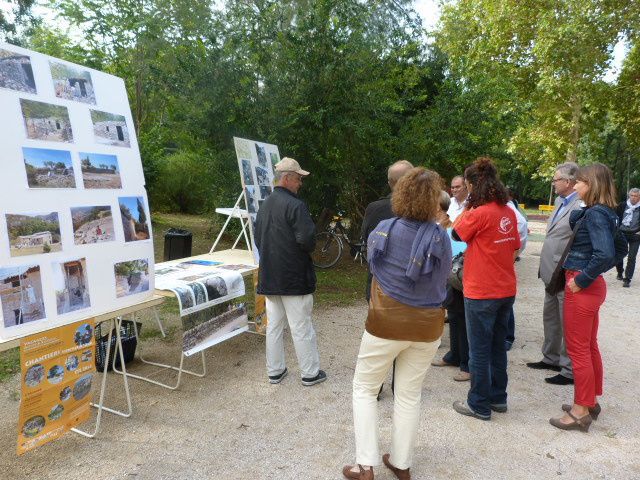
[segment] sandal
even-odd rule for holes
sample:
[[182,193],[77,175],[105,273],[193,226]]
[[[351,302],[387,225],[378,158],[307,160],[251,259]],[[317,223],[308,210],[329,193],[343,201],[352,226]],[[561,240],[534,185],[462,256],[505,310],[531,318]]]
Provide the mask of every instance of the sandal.
[[[597,420],[599,415],[601,412],[601,407],[599,403],[595,403],[597,404],[593,407],[589,407],[589,413],[591,416],[593,420]],[[567,404],[563,404],[562,406],[562,410],[566,412],[570,411],[572,407],[572,405]]]
[[353,480],[373,480],[374,478],[373,468],[371,466],[367,471],[361,466],[363,465],[358,464],[359,472],[352,472],[353,465],[347,465],[343,467],[343,474],[345,478]]
[[592,422],[592,418],[590,414],[584,416],[579,418],[575,417],[570,411],[566,411],[567,415],[573,419],[573,422],[569,423],[563,423],[560,418],[552,418],[548,421],[553,426],[562,430],[579,430],[583,432],[587,433]]

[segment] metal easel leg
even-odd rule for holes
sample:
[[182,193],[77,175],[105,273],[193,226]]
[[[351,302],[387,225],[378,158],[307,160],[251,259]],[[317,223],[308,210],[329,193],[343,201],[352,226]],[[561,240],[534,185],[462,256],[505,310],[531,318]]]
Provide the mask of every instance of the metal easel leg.
[[[106,381],[108,373],[107,367],[110,359],[110,348],[113,328],[109,328],[104,366],[98,403],[90,403],[90,405],[97,408],[97,412],[96,421],[93,433],[89,433],[83,430],[76,428],[72,428],[71,431],[88,438],[94,438],[97,434],[100,428],[102,412],[106,411],[120,416],[127,417],[131,416],[131,405],[130,394],[127,381],[125,376],[124,382],[125,386],[125,392],[129,409],[129,413],[127,414],[104,406],[104,399],[106,387]],[[119,331],[116,319],[113,319],[110,322],[119,334]],[[117,334],[116,350],[118,347],[118,343],[122,341]]]
[[[115,364],[113,368],[114,372],[128,377],[144,381],[172,390],[176,390],[180,385],[183,373],[202,378],[206,375],[206,364],[203,350],[201,353],[202,373],[194,372],[183,368],[185,356],[182,351],[179,367],[145,360],[142,356],[142,347],[139,339],[136,321],[135,320],[135,314],[132,314],[132,318],[135,335],[138,340],[138,354],[141,361],[146,364],[159,367],[161,368],[174,370],[178,372],[178,376],[175,385],[170,385],[147,377],[126,372],[126,368],[121,371],[116,369]],[[155,311],[157,321],[161,326],[160,318]],[[122,359],[122,363],[124,366],[124,362]]]

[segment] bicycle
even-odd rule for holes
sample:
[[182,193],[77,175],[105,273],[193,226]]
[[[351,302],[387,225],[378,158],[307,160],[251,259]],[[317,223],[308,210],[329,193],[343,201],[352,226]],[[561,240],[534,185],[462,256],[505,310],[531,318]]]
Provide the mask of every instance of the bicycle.
[[338,262],[342,255],[344,247],[343,239],[350,246],[350,254],[354,257],[354,261],[360,260],[361,264],[366,261],[366,245],[361,242],[352,242],[349,237],[347,230],[342,223],[343,218],[342,214],[338,213],[329,224],[326,230],[321,232],[316,235],[316,247],[312,255],[313,265],[319,268],[329,268],[333,266]]

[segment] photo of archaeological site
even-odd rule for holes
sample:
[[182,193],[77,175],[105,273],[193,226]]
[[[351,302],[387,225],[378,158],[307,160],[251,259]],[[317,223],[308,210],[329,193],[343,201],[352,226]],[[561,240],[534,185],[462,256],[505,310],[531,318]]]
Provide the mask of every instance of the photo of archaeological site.
[[116,295],[118,298],[139,293],[144,292],[149,290],[149,264],[147,259],[131,260],[114,264],[114,270],[116,285]]
[[75,188],[76,186],[73,166],[70,152],[58,150],[31,148],[23,147],[23,156],[27,178],[28,188]]
[[24,265],[15,267],[0,268],[0,300],[2,307],[4,327],[9,328],[46,318],[45,312],[40,269],[39,265]]
[[79,156],[84,187],[86,189],[118,189],[122,188],[122,184],[117,157],[115,155],[79,152]]
[[[199,345],[212,345],[231,332],[246,327],[248,323],[246,308],[243,303],[239,306],[229,305],[230,309],[205,321],[191,321],[192,327],[187,329],[185,325],[183,336],[183,351],[188,352],[194,349]],[[203,315],[192,314],[195,319],[202,319]],[[205,315],[210,310],[204,310]]]
[[267,167],[267,160],[265,148],[260,146],[256,143],[255,146],[256,152],[258,159],[259,164],[264,167]]
[[119,203],[125,239],[125,243],[135,241],[146,240],[150,238],[150,231],[147,211],[144,205],[144,197],[119,197]]
[[4,49],[0,49],[0,87],[33,94],[37,94],[33,71],[30,56],[24,55]]
[[280,160],[278,156],[278,154],[271,152],[269,153],[272,165],[273,166],[275,166]]
[[53,262],[53,284],[55,289],[58,314],[63,314],[91,307],[89,292],[85,257],[80,259],[63,262]]
[[50,62],[50,68],[55,95],[59,98],[92,104],[96,104],[95,94],[90,73],[87,71],[73,66],[55,62]]
[[130,139],[125,117],[120,115],[94,110],[90,110],[95,139],[97,143],[108,145],[130,147]]
[[115,240],[114,226],[111,207],[109,206],[88,206],[71,208],[71,212],[74,234],[74,244],[80,245],[107,242]]
[[40,214],[36,213],[16,214],[5,214],[10,247],[10,255],[14,257],[47,253],[56,252],[61,251],[61,237],[59,219],[57,212],[51,212]]
[[71,143],[73,142],[73,135],[67,107],[24,99],[20,99],[27,136],[30,139]]
[[252,173],[251,164],[250,160],[243,159],[241,160],[242,168],[243,180],[245,185],[254,185],[254,182]]

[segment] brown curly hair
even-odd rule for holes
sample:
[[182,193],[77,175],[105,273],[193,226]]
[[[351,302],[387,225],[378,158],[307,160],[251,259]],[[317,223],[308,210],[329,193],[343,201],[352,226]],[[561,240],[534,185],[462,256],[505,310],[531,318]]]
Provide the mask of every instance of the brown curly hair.
[[468,207],[476,207],[493,202],[504,205],[508,202],[509,198],[508,192],[499,179],[497,170],[491,158],[487,157],[479,157],[469,166],[465,169],[464,176],[465,180],[473,186],[467,200]]
[[435,219],[439,209],[440,194],[443,184],[441,177],[436,172],[420,167],[415,167],[402,176],[394,188],[392,195],[392,211],[396,216],[410,219],[422,222],[431,221]]

